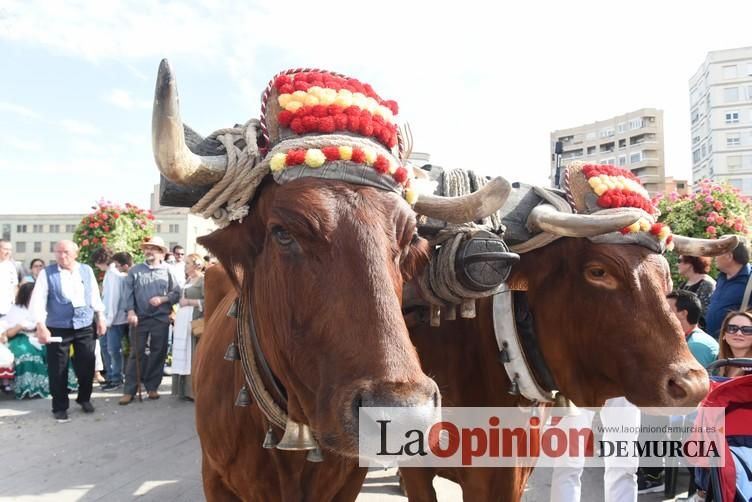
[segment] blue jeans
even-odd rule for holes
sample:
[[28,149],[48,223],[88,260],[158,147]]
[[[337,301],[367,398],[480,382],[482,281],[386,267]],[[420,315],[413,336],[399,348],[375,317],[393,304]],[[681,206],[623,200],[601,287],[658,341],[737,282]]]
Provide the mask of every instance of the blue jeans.
[[120,324],[118,325],[113,325],[109,327],[106,335],[107,341],[107,353],[108,351],[111,366],[107,370],[107,378],[110,383],[123,383],[123,369],[122,340],[127,333],[128,328],[128,324]]

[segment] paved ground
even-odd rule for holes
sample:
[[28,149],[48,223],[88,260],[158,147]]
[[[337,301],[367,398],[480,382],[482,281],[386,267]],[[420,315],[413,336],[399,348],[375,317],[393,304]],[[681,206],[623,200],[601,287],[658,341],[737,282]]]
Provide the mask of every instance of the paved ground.
[[[86,416],[74,402],[70,411],[71,423],[57,424],[51,417],[49,400],[34,400],[16,401],[7,397],[0,397],[0,450],[2,454],[0,474],[0,501],[43,502],[151,500],[158,501],[202,501],[199,446],[194,426],[193,403],[170,396],[169,379],[165,378],[160,389],[163,398],[153,401],[135,402],[125,408],[117,405],[119,394],[96,392],[92,398],[97,412]],[[357,502],[406,501],[399,491],[396,470],[378,470],[370,473]],[[548,501],[550,489],[551,469],[537,469],[524,498],[525,502]],[[583,502],[597,502],[602,500],[602,471],[587,468],[583,476]],[[452,502],[462,500],[458,486],[445,480],[435,480],[440,502]],[[664,500],[659,494],[640,497],[640,502]],[[80,436],[89,438],[85,446],[77,446]],[[687,487],[687,480],[686,476],[679,480],[679,487]],[[51,463],[47,459],[47,451],[56,452]]]

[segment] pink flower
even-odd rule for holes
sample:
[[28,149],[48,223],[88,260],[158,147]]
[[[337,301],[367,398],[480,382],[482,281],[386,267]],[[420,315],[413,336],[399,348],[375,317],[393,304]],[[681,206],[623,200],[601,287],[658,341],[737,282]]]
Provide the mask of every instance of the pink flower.
[[679,199],[679,195],[677,192],[673,191],[669,196],[670,200],[673,202],[678,200]]
[[702,209],[702,204],[698,202],[696,202],[695,205],[695,210],[700,211],[698,210]]
[[710,195],[707,195],[704,199],[705,202],[709,204],[713,203],[715,199]]
[[724,224],[725,220],[723,216],[718,215],[716,218],[716,223],[719,224]]
[[723,207],[723,203],[720,201],[717,200],[713,203],[713,207],[717,210],[721,210]]
[[706,232],[710,235],[715,235],[717,232],[717,228],[711,225],[706,228]]

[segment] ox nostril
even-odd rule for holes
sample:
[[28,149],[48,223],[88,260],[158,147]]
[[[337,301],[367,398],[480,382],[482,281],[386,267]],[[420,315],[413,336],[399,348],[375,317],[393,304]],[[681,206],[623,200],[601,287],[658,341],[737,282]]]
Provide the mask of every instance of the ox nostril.
[[688,394],[684,387],[679,383],[678,383],[676,378],[669,378],[667,385],[667,391],[670,397],[676,400],[680,400],[681,401],[687,398]]

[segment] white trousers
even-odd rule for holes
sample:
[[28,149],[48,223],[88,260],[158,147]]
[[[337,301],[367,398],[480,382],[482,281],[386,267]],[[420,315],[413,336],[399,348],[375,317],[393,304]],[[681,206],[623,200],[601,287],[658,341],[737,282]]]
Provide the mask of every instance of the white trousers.
[[[607,456],[604,460],[605,465],[604,482],[604,502],[637,502],[637,471],[639,458],[629,459],[629,467],[624,466],[625,458],[618,459],[620,466],[614,466],[611,458]],[[584,467],[584,457],[576,458],[562,458],[556,461],[552,477],[550,502],[579,502],[581,495],[581,478]],[[640,425],[640,410],[622,397],[607,400],[600,412],[601,421],[604,428],[618,424],[633,427],[635,431]],[[580,428],[591,426],[594,415],[593,411],[580,408],[580,415],[566,417],[561,420],[560,426]],[[633,441],[637,439],[638,433],[604,432],[602,441]]]

